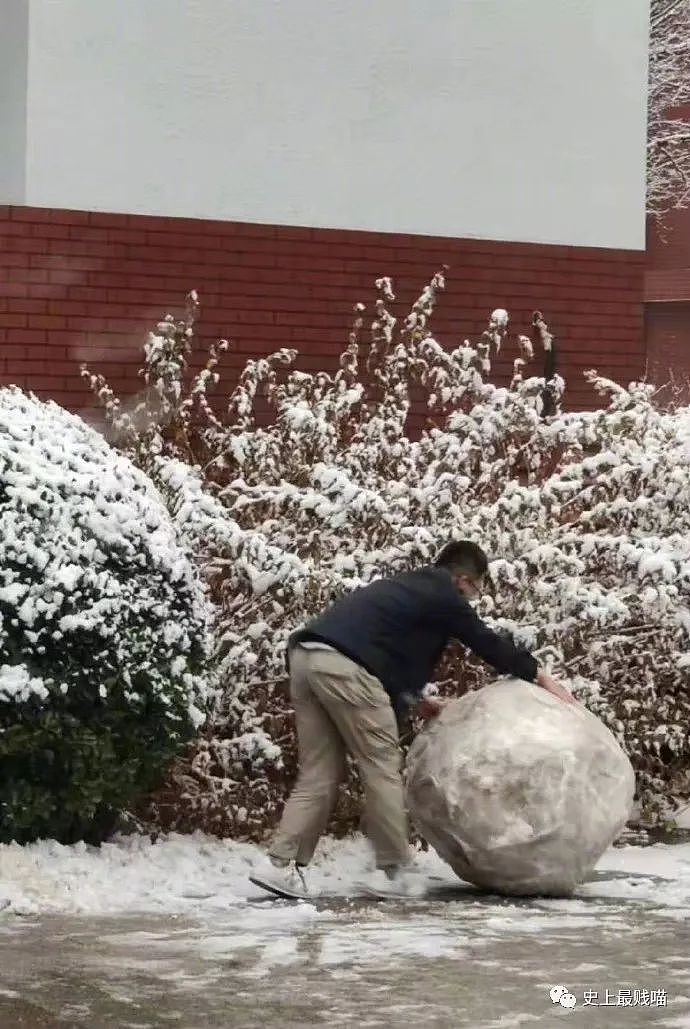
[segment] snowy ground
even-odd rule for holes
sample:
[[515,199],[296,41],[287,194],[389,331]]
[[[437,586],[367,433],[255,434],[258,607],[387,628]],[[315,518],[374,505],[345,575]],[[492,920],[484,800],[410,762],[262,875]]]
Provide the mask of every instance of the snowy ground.
[[[519,901],[480,896],[466,887],[431,853],[420,858],[431,873],[446,880],[433,900],[377,903],[328,897],[297,905],[267,900],[246,879],[257,851],[253,846],[207,838],[172,836],[153,845],[144,838],[127,837],[99,849],[43,843],[30,847],[0,846],[0,897],[10,902],[0,916],[0,1027],[88,1026],[139,1029],[173,1025],[187,1029],[206,1027],[393,1026],[409,1025],[498,1029],[527,1025],[553,1027],[565,1018],[572,1026],[690,1026],[690,845],[613,848],[601,861],[595,877],[570,900]],[[310,881],[317,890],[345,894],[367,865],[368,853],[363,840],[324,843]],[[577,1000],[572,1010],[551,1002],[549,991],[554,984],[566,986]]]

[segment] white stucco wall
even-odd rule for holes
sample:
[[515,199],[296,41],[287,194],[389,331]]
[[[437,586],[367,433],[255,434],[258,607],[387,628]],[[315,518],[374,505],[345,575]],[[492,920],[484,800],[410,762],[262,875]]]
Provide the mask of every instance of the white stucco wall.
[[0,10],[0,203],[11,204],[22,204],[25,200],[25,187],[27,99],[28,7],[27,0],[3,0]]
[[35,205],[519,240],[641,248],[644,244],[645,92],[648,0],[30,0],[25,202]]

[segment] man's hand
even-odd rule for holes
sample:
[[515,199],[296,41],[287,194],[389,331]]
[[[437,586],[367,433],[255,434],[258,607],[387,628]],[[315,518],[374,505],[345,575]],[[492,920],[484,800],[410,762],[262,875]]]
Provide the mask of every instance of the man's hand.
[[544,671],[539,671],[536,680],[536,684],[557,698],[567,703],[577,703],[573,695],[563,686]]
[[423,697],[419,702],[416,709],[416,714],[424,720],[428,720],[440,714],[443,709],[445,703],[441,698],[433,697]]

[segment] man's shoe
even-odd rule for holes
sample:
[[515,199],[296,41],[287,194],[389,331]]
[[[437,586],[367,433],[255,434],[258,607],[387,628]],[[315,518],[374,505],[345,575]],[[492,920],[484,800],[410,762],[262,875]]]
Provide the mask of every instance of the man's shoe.
[[427,878],[409,866],[397,866],[384,869],[378,869],[363,881],[359,882],[357,886],[365,895],[383,900],[391,898],[404,899],[420,898],[426,895],[428,884]]
[[250,882],[279,897],[290,899],[306,899],[310,896],[302,866],[297,865],[295,861],[282,863],[276,859],[268,858],[254,869],[249,877]]

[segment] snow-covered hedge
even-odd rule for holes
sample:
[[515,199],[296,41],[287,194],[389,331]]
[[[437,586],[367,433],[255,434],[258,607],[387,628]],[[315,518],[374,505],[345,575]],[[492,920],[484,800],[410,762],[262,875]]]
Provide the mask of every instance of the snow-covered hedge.
[[[293,371],[294,350],[248,362],[223,414],[212,411],[206,389],[217,381],[216,352],[186,391],[182,383],[198,300],[192,295],[184,321],[164,320],[147,343],[144,393],[128,414],[98,375],[90,377],[120,444],[153,475],[177,524],[203,562],[218,606],[219,666],[225,688],[209,729],[164,796],[166,822],[185,828],[200,824],[220,832],[256,835],[274,818],[294,765],[294,746],[285,699],[284,646],[290,630],[338,594],[382,574],[427,561],[448,538],[472,538],[490,552],[492,592],[480,602],[483,615],[536,651],[616,733],[637,767],[640,805],[652,816],[662,815],[670,798],[690,792],[688,727],[690,650],[690,412],[656,407],[653,388],[634,383],[627,389],[588,374],[609,407],[584,414],[559,414],[562,380],[525,377],[529,363],[552,347],[552,335],[537,311],[529,335],[511,335],[506,311],[495,310],[481,339],[445,351],[429,332],[429,319],[444,282],[437,274],[403,321],[394,318],[392,283],[379,279],[368,343],[363,344],[364,308],[358,304],[351,335],[336,375]],[[492,673],[457,648],[441,668],[439,687],[443,692],[459,692],[488,681]],[[430,427],[417,440],[405,428],[413,387],[427,397]],[[491,358],[501,346],[515,355],[511,388],[498,388],[487,381]],[[255,416],[255,401],[263,393],[276,412],[272,424],[261,428]]]
[[204,720],[208,609],[201,586],[181,546],[162,500],[147,477],[77,417],[12,387],[0,390],[0,841],[24,841],[47,836],[66,842],[82,838],[98,840],[112,823],[114,813],[160,781],[163,771]]

